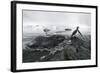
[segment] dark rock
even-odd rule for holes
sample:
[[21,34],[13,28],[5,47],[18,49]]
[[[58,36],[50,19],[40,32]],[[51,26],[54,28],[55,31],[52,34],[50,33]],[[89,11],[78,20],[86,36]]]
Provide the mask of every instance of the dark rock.
[[[53,35],[48,37],[42,36],[40,36],[36,37],[34,41],[36,42],[30,45],[28,45],[28,47],[33,48],[53,48],[66,39],[65,38],[63,35]],[[31,43],[32,43],[32,42],[31,41]]]

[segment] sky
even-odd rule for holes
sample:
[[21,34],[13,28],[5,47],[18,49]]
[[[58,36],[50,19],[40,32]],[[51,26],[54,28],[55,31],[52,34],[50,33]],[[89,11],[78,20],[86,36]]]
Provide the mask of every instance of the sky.
[[75,30],[77,26],[79,26],[79,30],[83,33],[86,33],[91,31],[91,14],[89,13],[83,13],[67,12],[62,12],[46,11],[38,11],[32,10],[34,11],[30,10],[23,10],[23,33],[44,33],[43,30],[45,28],[47,28],[51,30],[50,32],[63,31],[65,30],[63,29],[69,28],[73,30]]

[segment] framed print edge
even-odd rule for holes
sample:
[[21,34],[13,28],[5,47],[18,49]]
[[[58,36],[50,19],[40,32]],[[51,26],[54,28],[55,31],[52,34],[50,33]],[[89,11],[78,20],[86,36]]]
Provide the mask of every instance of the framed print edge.
[[96,6],[96,67],[98,67],[98,6]]
[[[12,1],[11,4],[11,71],[14,72],[18,72],[29,71],[33,71],[48,70],[62,69],[66,69],[81,68],[96,67],[98,66],[98,48],[97,50],[98,46],[97,48],[98,44],[97,40],[98,42],[98,36],[97,38],[98,34],[97,36],[98,32],[98,29],[97,31],[98,25],[97,27],[98,23],[98,7],[96,6],[80,5],[68,4],[63,4],[49,3],[35,2],[28,2],[24,1],[26,2],[22,1]],[[16,59],[17,61],[17,59],[16,55],[17,57],[16,53],[17,55],[16,50],[16,46],[17,48],[16,44],[18,44],[16,42],[17,38],[16,40],[17,34],[16,35],[17,30],[16,32],[17,27],[16,22],[17,24],[16,18],[17,20],[16,15],[16,11],[17,13],[16,6],[18,4],[28,4],[43,5],[58,6],[62,6],[77,7],[94,8],[96,9],[96,57],[95,61],[96,59],[95,63],[96,61],[95,65],[89,65],[81,66],[77,66],[63,67],[59,67],[45,68],[31,69],[25,69],[17,70],[16,66],[17,68],[16,64],[17,65]]]
[[16,4],[13,0],[11,3],[11,70],[12,72],[16,72]]

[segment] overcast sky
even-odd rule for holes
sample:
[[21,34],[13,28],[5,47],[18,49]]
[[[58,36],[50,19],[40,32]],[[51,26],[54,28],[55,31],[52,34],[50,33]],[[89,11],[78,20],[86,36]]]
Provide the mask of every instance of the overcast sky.
[[23,10],[23,32],[26,33],[34,33],[38,32],[39,33],[43,33],[43,29],[46,28],[51,29],[51,31],[62,31],[66,28],[71,28],[72,30],[76,28],[78,26],[80,27],[80,31],[85,32],[90,32],[91,22],[91,14],[87,13],[82,13],[66,12],[58,12],[42,11],[35,11]]

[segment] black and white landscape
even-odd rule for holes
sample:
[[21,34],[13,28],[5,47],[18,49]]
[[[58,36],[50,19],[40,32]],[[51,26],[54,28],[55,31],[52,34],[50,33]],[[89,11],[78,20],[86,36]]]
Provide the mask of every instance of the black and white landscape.
[[91,59],[91,14],[89,13],[70,12],[56,11],[49,11],[33,10],[23,10],[23,35],[22,40],[23,46],[23,52],[22,50],[23,57],[22,59],[24,63],[33,62],[39,62],[56,61],[62,61],[79,60],[86,60]]

